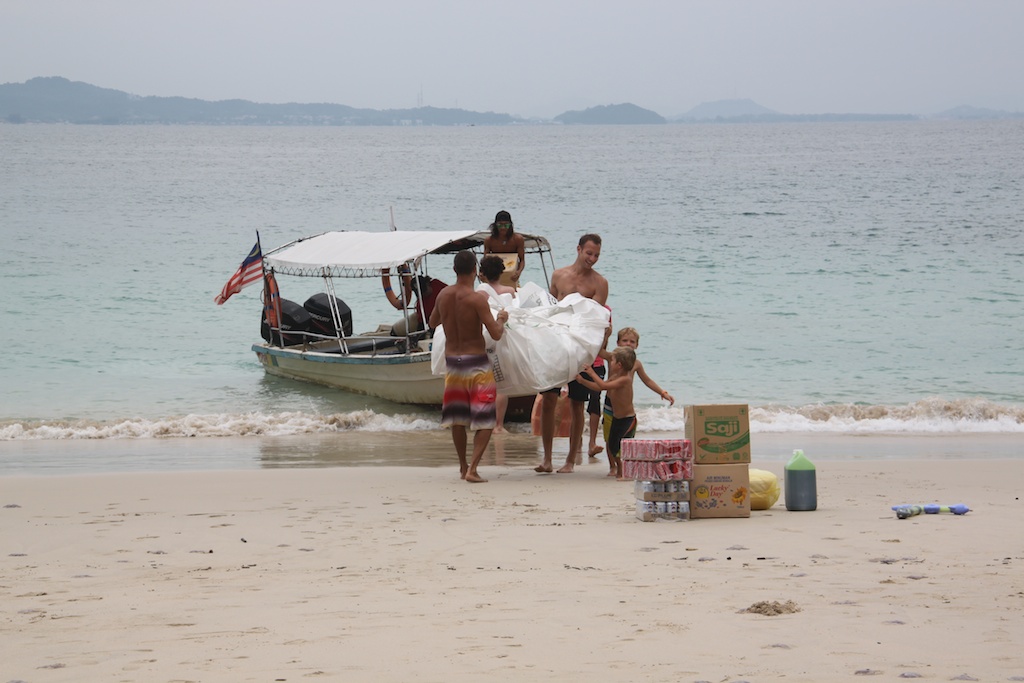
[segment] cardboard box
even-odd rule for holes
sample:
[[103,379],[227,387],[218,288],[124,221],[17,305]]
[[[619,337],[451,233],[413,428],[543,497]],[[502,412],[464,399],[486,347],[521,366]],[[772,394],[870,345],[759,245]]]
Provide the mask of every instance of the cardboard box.
[[694,464],[750,463],[751,457],[748,405],[688,405],[684,407],[685,423],[685,435],[692,445]]
[[749,464],[742,464],[727,464],[695,465],[693,479],[690,484],[691,493],[690,506],[691,517],[695,518],[750,517]]
[[511,254],[492,254],[502,259],[503,263],[504,269],[499,278],[499,282],[507,286],[517,287],[518,283],[514,276],[518,267],[518,254],[513,253]]
[[665,488],[665,482],[640,481],[636,481],[634,487],[634,492],[635,498],[639,501],[652,501],[656,502],[661,501],[689,501],[689,482],[684,480],[669,481],[667,484],[676,490],[655,490],[651,487],[657,487],[658,484]]

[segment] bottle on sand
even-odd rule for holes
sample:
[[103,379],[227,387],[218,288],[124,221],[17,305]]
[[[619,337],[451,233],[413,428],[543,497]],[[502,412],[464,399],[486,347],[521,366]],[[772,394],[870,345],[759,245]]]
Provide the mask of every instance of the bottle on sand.
[[817,506],[816,481],[816,472],[815,467],[811,461],[805,457],[803,450],[794,450],[793,456],[785,466],[784,483],[785,505],[787,510],[794,511],[815,511]]

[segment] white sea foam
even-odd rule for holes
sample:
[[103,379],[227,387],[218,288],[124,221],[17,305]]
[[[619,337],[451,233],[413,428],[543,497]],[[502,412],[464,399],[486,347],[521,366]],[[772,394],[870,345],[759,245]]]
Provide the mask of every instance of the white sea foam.
[[834,405],[812,405],[794,409],[787,407],[767,406],[751,410],[752,431],[769,432],[803,432],[807,431],[845,433],[937,433],[1024,432],[1024,408],[1001,405],[982,399],[945,400],[940,398],[931,398],[900,406],[842,404]]
[[76,421],[16,422],[0,425],[0,440],[122,439],[198,437],[278,436],[351,431],[381,431],[398,432],[437,429],[437,422],[418,416],[394,416],[379,414],[372,411],[358,411],[351,413],[324,415],[295,412],[268,414],[261,413],[194,415],[153,420],[137,418],[106,422]]
[[[931,398],[899,406],[847,404],[816,404],[797,407],[773,405],[751,407],[749,415],[752,433],[817,432],[859,434],[882,433],[1024,433],[1024,408],[1001,405],[982,399],[947,400],[939,398]],[[639,411],[638,419],[643,429],[655,431],[675,431],[684,429],[685,421],[682,407],[654,408]]]
[[[413,432],[440,429],[438,414],[388,415],[365,410],[346,413],[320,414],[299,412],[190,415],[153,420],[137,418],[103,422],[85,421],[8,422],[0,424],[0,440],[144,439],[150,438],[271,436],[364,431],[387,432]],[[935,398],[900,406],[859,405],[851,404],[792,406],[753,406],[750,411],[751,432],[759,433],[812,432],[860,434],[881,433],[1024,433],[1024,408],[1003,406],[981,399],[969,399],[950,401]],[[643,432],[682,432],[685,426],[684,409],[678,406],[640,408],[637,419]],[[529,425],[509,424],[509,432],[529,434]]]

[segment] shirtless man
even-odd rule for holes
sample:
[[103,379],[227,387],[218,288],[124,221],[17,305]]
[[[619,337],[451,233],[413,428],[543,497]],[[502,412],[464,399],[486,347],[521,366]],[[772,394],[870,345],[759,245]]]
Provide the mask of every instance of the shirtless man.
[[[485,326],[493,340],[501,339],[509,313],[502,309],[496,318],[491,314],[486,293],[473,291],[478,269],[476,255],[464,249],[454,256],[454,270],[457,277],[456,283],[443,289],[439,294],[428,324],[432,329],[442,324],[445,334],[446,371],[441,424],[451,426],[453,443],[459,459],[461,478],[470,483],[486,482],[477,472],[477,468],[490,439],[495,423],[496,384],[482,331]],[[467,428],[475,430],[472,458],[467,464]]]
[[[607,305],[608,291],[608,281],[595,270],[594,266],[600,257],[601,239],[599,235],[589,233],[582,236],[578,243],[576,260],[572,265],[558,269],[552,274],[550,292],[559,301],[571,293],[578,293],[603,305]],[[564,465],[559,469],[558,473],[572,473],[581,444],[585,418],[584,406],[589,397],[589,390],[574,380],[569,386],[571,417],[569,443],[569,452]],[[542,463],[534,469],[542,474],[553,472],[552,453],[556,410],[559,388],[554,388],[542,393],[541,434],[544,454]]]
[[516,265],[509,271],[504,271],[504,260],[501,284],[516,288],[525,265],[525,240],[523,236],[515,232],[513,223],[509,212],[502,210],[495,215],[495,222],[490,225],[491,234],[483,242],[485,256],[491,254],[516,254]]

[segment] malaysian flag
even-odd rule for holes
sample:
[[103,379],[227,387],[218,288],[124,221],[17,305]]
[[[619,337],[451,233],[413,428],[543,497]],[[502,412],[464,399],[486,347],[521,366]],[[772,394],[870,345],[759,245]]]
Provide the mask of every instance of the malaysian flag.
[[263,275],[261,246],[258,238],[256,243],[248,255],[243,261],[236,272],[232,275],[214,300],[217,305],[221,305],[233,295],[239,292],[247,286],[261,279]]

